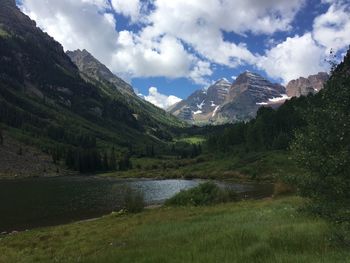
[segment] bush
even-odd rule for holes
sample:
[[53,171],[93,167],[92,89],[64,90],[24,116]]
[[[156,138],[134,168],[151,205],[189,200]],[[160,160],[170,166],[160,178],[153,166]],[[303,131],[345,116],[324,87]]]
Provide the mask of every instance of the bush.
[[215,184],[211,182],[206,182],[194,188],[180,192],[173,197],[169,199],[165,202],[165,205],[174,206],[185,206],[189,205],[196,206],[201,206],[214,204],[227,202],[231,201],[238,200],[238,196],[234,191],[227,189],[222,189]]
[[144,197],[143,193],[141,192],[135,191],[128,187],[128,188],[125,189],[124,200],[123,209],[130,213],[137,213],[142,212],[145,206]]
[[284,195],[293,194],[296,192],[296,188],[295,187],[285,183],[281,181],[279,181],[274,184],[274,196],[280,196]]

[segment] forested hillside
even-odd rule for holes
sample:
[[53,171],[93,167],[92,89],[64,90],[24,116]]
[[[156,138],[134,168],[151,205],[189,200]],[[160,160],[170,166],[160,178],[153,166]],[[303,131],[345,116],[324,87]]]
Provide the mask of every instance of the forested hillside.
[[157,144],[161,150],[172,137],[171,129],[183,124],[160,109],[153,109],[153,115],[142,113],[142,108],[129,102],[122,93],[114,89],[113,94],[105,93],[106,83],[93,83],[82,78],[78,69],[64,52],[62,46],[48,35],[37,28],[35,22],[31,20],[16,7],[15,1],[6,1],[0,10],[0,118],[3,128],[10,131],[11,136],[27,144],[36,146],[52,156],[53,161],[67,164],[70,168],[84,172],[114,169],[114,159],[120,160],[127,159],[130,154],[143,152],[146,146]]

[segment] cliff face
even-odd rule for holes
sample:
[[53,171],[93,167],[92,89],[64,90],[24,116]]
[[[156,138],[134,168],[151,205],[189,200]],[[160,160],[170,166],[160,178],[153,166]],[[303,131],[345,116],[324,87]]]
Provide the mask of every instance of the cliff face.
[[295,97],[306,96],[311,93],[312,94],[314,94],[323,89],[323,86],[328,79],[329,79],[329,75],[325,72],[321,72],[315,75],[312,75],[307,78],[302,77],[298,79],[290,81],[287,86],[286,88],[287,94],[289,97]]
[[225,103],[218,111],[215,117],[217,122],[227,122],[244,121],[255,117],[257,110],[263,105],[268,105],[272,106],[285,97],[285,88],[278,84],[272,83],[258,74],[250,72],[246,72],[237,77],[237,78],[230,88],[228,98]]

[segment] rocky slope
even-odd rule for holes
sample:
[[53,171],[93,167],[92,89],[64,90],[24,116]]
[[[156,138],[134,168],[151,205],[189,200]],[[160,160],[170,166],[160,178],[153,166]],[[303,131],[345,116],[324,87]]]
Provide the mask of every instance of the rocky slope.
[[67,51],[66,53],[72,61],[85,76],[89,77],[102,82],[106,81],[114,85],[117,90],[123,93],[133,94],[134,92],[132,87],[127,83],[113,74],[108,68],[92,56],[88,51],[84,49],[85,50]]
[[242,120],[246,120],[254,117],[258,109],[262,105],[272,105],[278,102],[279,98],[284,99],[286,96],[284,87],[278,84],[273,84],[258,74],[249,72],[245,72],[236,79],[233,84],[224,79],[218,81],[207,89],[194,92],[188,99],[184,100],[173,106],[170,110],[174,115],[189,122],[196,123],[215,123],[232,122]]
[[306,96],[311,93],[311,94],[315,94],[316,93],[322,89],[325,82],[329,79],[329,75],[325,72],[321,72],[315,75],[311,75],[307,78],[301,77],[298,79],[290,81],[287,85],[286,88],[287,95],[290,97],[295,97]]

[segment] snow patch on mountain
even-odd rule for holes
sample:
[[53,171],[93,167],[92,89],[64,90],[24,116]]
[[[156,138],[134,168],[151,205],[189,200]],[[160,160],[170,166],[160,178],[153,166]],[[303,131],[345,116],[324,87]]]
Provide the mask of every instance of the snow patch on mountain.
[[218,106],[216,106],[215,110],[213,112],[212,117],[215,117],[217,112],[220,107],[220,105]]
[[197,108],[200,110],[202,110],[202,109],[205,104],[205,100],[204,100],[199,104],[197,104]]

